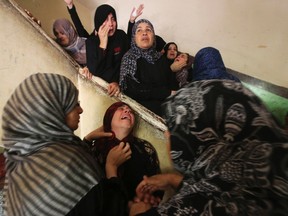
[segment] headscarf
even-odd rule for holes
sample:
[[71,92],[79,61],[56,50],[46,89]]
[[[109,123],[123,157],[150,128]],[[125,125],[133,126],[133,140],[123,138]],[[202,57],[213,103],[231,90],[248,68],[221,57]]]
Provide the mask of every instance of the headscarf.
[[189,79],[188,81],[189,77],[189,73],[192,69],[192,65],[194,61],[194,57],[187,53],[185,53],[188,57],[187,61],[187,65],[183,67],[180,71],[176,72],[176,78],[179,83],[179,87],[181,88],[182,87],[190,81]]
[[[58,19],[54,22],[53,27],[53,31],[55,36],[56,35],[55,30],[59,31],[57,32],[62,32],[69,38],[69,42],[68,46],[64,47],[63,48],[80,64],[85,65],[86,63],[86,46],[85,44],[86,38],[79,37],[75,29],[69,20],[65,19]],[[55,40],[61,45],[58,40],[58,39]]]
[[240,83],[228,80],[206,80],[190,83],[168,98],[162,107],[165,112],[164,118],[171,134],[171,155],[175,168],[185,176],[182,185],[177,194],[173,196],[171,200],[161,205],[157,210],[159,214],[166,215],[195,215],[286,215],[288,211],[288,176],[287,172],[288,148],[288,135],[255,94],[246,88]]
[[[107,18],[111,12],[117,24],[117,19],[115,9],[111,6],[107,4],[102,4],[104,5],[101,5],[96,9],[94,17],[94,23],[95,29],[98,33],[98,31],[100,27],[104,22]],[[117,26],[116,27],[117,29]]]
[[177,51],[178,53],[178,47],[176,43],[174,42],[170,42],[166,44],[165,45],[163,48],[164,52],[163,55],[167,56],[167,53],[170,45],[173,44],[176,46]]
[[220,53],[218,50],[212,47],[208,47],[201,49],[195,56],[195,58],[193,68],[193,81],[205,80],[212,79],[224,79],[233,80],[237,82],[241,81],[236,77],[231,74],[228,73],[225,66]]
[[[95,143],[95,147],[94,151],[95,151],[97,155],[96,156],[99,160],[102,165],[105,166],[107,156],[110,150],[121,142],[127,142],[132,143],[132,142],[134,138],[133,134],[133,130],[131,130],[129,134],[123,139],[122,140],[118,140],[112,130],[111,125],[113,117],[117,109],[125,105],[130,107],[129,105],[123,102],[115,102],[109,107],[107,109],[104,115],[103,122],[104,133],[105,132],[110,132],[114,135],[110,138],[106,138],[98,139]],[[121,177],[121,166],[119,170],[118,171],[118,175],[119,173]]]
[[85,150],[85,146],[82,142],[67,125],[65,119],[66,115],[75,107],[78,102],[78,91],[73,83],[67,78],[61,75],[45,73],[38,73],[30,76],[23,81],[16,89],[4,107],[2,119],[2,125],[3,133],[2,142],[5,148],[6,166],[6,173],[4,189],[4,214],[9,216],[44,215],[49,215],[54,216],[67,214],[93,186],[97,185],[101,175],[98,171],[95,162],[89,153]]
[[[140,82],[135,78],[135,74],[137,70],[137,60],[140,58],[144,58],[148,63],[153,64],[161,57],[161,53],[157,52],[156,47],[156,42],[154,28],[151,22],[145,19],[140,19],[140,20],[136,22],[134,26],[133,25],[132,34],[131,47],[123,57],[121,62],[120,73],[120,77],[119,81],[122,91],[126,89],[127,88],[126,83],[126,78],[129,77],[136,81],[136,82]],[[140,23],[147,23],[151,28],[153,32],[154,38],[153,46],[147,49],[143,49],[139,48],[136,44],[135,37],[136,31]]]

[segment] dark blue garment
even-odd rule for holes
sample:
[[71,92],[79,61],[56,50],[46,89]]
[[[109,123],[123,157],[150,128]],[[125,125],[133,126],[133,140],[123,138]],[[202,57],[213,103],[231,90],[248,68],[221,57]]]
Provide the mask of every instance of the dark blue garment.
[[207,80],[214,79],[224,79],[233,80],[237,82],[241,81],[236,77],[231,74],[228,73],[225,66],[220,53],[218,50],[212,47],[207,47],[202,49],[196,54],[194,62],[193,73],[193,80],[191,81]]

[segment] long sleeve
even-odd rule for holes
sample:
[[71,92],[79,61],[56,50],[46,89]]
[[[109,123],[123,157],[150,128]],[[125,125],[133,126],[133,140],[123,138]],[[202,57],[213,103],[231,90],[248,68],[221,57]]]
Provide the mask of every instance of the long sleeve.
[[133,27],[135,23],[131,23],[129,20],[128,24],[127,33],[129,42],[129,46],[131,44],[132,32]]
[[81,21],[76,10],[76,7],[73,5],[74,6],[70,9],[67,7],[69,13],[75,27],[77,32],[80,37],[88,38],[89,36],[89,34],[83,26]]

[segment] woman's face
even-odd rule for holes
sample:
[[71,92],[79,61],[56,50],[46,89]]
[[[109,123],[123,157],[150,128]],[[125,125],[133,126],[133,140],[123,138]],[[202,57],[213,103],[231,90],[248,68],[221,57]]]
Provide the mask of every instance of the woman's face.
[[117,22],[116,22],[115,18],[111,12],[106,19],[104,23],[106,24],[104,25],[107,25],[109,30],[108,32],[108,36],[113,36],[116,31],[117,26]]
[[83,110],[79,103],[77,103],[75,107],[66,115],[65,121],[67,125],[70,129],[74,131],[75,130],[78,128],[78,125],[80,121],[80,114],[83,113]]
[[151,26],[147,23],[143,22],[144,23],[139,23],[139,24],[136,30],[135,37],[135,42],[138,47],[142,49],[148,49],[152,47],[154,42],[154,34]]
[[170,44],[167,51],[167,58],[171,60],[174,60],[176,57],[178,52],[177,48],[175,44]]
[[178,55],[175,59],[175,61],[183,63],[187,63],[188,61],[188,54],[184,53],[182,53]]
[[57,39],[57,41],[61,46],[66,47],[69,45],[69,37],[67,35],[66,36],[64,32],[56,29],[54,29],[54,34]]
[[115,130],[115,128],[123,128],[129,130],[129,132],[132,130],[135,122],[135,117],[133,112],[129,106],[125,105],[118,107],[113,116],[111,123],[111,127],[114,132]]

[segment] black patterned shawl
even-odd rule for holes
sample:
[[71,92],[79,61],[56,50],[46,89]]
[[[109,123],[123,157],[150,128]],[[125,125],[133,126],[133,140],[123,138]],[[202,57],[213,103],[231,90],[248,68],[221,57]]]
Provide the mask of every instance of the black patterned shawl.
[[171,133],[171,155],[176,169],[185,175],[181,188],[169,201],[160,205],[157,209],[158,215],[262,215],[287,215],[288,209],[288,135],[279,125],[257,96],[240,83],[228,80],[205,80],[191,83],[185,86],[174,95],[169,97],[163,105],[164,117]]

